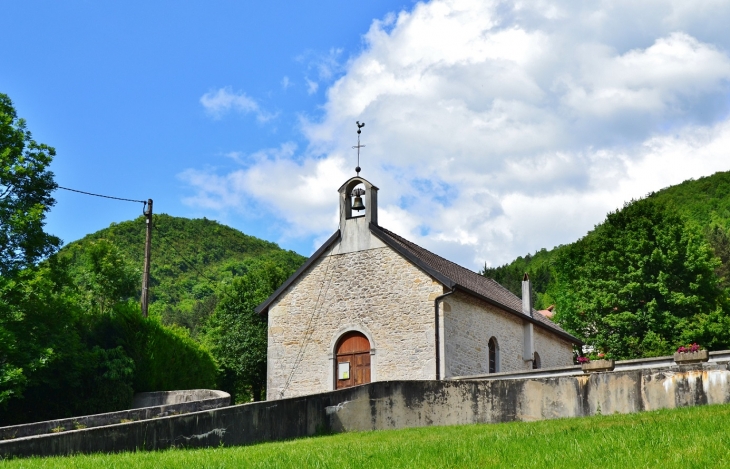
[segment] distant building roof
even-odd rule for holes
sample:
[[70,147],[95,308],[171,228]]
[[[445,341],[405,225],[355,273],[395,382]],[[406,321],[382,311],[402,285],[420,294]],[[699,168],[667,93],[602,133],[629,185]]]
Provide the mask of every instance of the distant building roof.
[[537,311],[541,314],[547,318],[551,320],[554,315],[554,309],[555,305],[551,305],[546,309]]

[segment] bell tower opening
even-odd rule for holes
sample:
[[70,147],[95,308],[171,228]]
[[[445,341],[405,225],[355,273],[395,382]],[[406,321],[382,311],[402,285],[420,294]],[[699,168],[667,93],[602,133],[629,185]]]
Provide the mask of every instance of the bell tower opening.
[[339,189],[340,197],[340,228],[343,229],[348,220],[365,218],[365,222],[377,224],[377,194],[378,188],[362,177],[355,176],[343,184]]
[[363,201],[363,196],[367,194],[363,184],[358,184],[352,191],[350,194],[351,212],[350,218],[365,216],[365,212],[366,208]]

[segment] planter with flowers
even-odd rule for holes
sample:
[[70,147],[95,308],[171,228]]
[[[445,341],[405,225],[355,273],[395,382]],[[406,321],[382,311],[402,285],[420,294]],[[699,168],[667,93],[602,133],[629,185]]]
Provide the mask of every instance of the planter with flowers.
[[687,364],[694,364],[709,361],[709,352],[706,350],[701,350],[699,345],[696,343],[692,344],[687,346],[680,346],[674,356],[675,363],[684,365]]
[[588,356],[580,356],[576,359],[581,365],[583,372],[589,373],[613,371],[615,367],[615,360],[603,353],[592,353]]

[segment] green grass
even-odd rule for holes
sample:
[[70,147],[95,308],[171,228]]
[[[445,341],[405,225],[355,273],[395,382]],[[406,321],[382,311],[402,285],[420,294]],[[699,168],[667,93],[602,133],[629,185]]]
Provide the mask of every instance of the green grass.
[[165,451],[10,460],[0,464],[1,468],[145,468],[174,467],[197,468],[348,468],[484,468],[499,467],[570,468],[632,468],[636,467],[689,468],[730,467],[730,405],[718,405],[624,415],[617,415],[523,423],[439,427],[343,434],[242,447],[187,450],[175,449]]

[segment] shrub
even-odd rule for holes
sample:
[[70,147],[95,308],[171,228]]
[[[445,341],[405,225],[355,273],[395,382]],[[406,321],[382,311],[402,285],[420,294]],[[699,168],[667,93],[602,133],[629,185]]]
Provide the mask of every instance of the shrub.
[[111,322],[120,344],[134,361],[135,367],[133,386],[135,392],[164,391],[171,390],[205,388],[215,388],[218,373],[217,364],[207,349],[190,338],[186,329],[177,326],[165,327],[156,318],[142,318],[137,304],[121,304],[116,307]]

